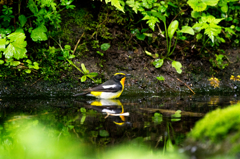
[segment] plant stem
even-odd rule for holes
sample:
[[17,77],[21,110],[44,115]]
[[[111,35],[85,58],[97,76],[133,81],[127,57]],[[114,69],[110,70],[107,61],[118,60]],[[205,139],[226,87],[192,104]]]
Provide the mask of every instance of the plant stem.
[[174,46],[174,47],[170,54],[167,55],[170,56],[172,54],[176,47],[177,41],[178,38],[176,36],[176,40]]

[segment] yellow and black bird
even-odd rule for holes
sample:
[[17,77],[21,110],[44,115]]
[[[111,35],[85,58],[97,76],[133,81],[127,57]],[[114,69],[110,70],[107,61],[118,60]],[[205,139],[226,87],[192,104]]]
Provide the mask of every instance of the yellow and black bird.
[[113,77],[107,81],[95,87],[84,90],[82,93],[75,94],[74,96],[78,96],[83,95],[92,96],[98,98],[109,99],[118,98],[122,93],[124,89],[124,85],[126,77],[130,75],[121,72],[117,73],[115,73]]

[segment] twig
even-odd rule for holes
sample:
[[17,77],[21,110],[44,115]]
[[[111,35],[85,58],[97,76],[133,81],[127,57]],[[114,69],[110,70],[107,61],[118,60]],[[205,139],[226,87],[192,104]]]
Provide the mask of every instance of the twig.
[[[149,108],[139,108],[139,109],[150,112],[155,112],[159,111],[161,113],[166,113],[175,114],[176,110],[161,109]],[[196,117],[202,117],[206,114],[202,113],[199,113],[191,112],[181,111],[181,116],[185,116]]]
[[179,79],[180,78],[175,77],[168,73],[171,77],[175,78],[182,83],[187,87],[188,87],[189,90],[194,94],[196,93],[185,83]]
[[196,93],[185,83],[176,77],[177,80],[181,82],[187,87],[188,87],[189,90],[194,94]]
[[74,48],[74,50],[72,54],[74,55],[75,52],[78,45],[81,40],[82,36],[83,38],[84,32],[79,39],[77,43]]
[[184,10],[182,10],[173,18],[171,22],[175,20],[179,14],[188,10],[188,8]]
[[40,78],[34,82],[31,86],[32,86],[36,83],[41,79],[44,77],[42,77]]

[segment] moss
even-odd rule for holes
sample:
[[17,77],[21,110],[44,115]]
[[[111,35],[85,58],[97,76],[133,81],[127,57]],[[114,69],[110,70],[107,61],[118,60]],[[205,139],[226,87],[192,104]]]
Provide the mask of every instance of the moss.
[[189,136],[196,140],[203,140],[208,139],[213,142],[217,142],[226,139],[227,135],[232,133],[235,132],[239,132],[240,130],[240,126],[239,128],[240,122],[240,104],[236,104],[238,105],[231,106],[224,109],[218,109],[207,114],[204,118],[197,122],[197,123],[193,129],[190,133]]

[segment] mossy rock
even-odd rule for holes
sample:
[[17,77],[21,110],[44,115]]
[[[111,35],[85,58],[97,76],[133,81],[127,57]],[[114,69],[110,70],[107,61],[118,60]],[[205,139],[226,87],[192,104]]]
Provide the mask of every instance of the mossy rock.
[[224,109],[218,109],[209,113],[201,120],[197,122],[197,123],[191,132],[189,136],[197,140],[203,140],[208,139],[213,142],[217,142],[221,140],[226,138],[228,134],[235,132],[239,132],[240,130],[240,104],[236,104],[238,105],[231,106]]
[[213,111],[209,113],[202,119],[197,122],[195,126],[189,134],[188,136],[187,145],[192,145],[196,146],[200,149],[208,151],[210,151],[206,153],[211,155],[216,154],[222,154],[229,155],[229,154],[234,156],[240,153],[240,118],[240,103],[223,109],[218,109]]

